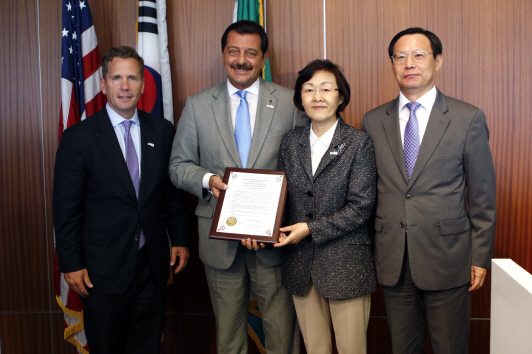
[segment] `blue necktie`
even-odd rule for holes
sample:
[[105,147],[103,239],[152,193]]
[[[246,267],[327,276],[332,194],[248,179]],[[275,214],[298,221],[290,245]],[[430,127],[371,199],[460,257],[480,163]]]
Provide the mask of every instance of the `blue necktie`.
[[[137,199],[138,199],[139,193],[140,179],[139,166],[137,154],[135,148],[130,132],[132,121],[130,120],[124,120],[123,122],[125,129],[125,134],[124,138],[125,142],[126,162],[135,190]],[[142,230],[141,231],[139,245],[139,249],[146,243],[145,236]]]
[[236,92],[241,98],[239,107],[236,114],[235,125],[235,138],[237,147],[241,162],[242,167],[246,168],[251,145],[251,132],[249,111],[249,107],[246,98],[247,91],[241,90]]
[[409,119],[405,128],[404,137],[404,156],[406,164],[407,173],[409,178],[411,177],[417,158],[420,146],[419,127],[418,120],[414,111],[422,105],[416,102],[410,102],[405,105],[410,111]]

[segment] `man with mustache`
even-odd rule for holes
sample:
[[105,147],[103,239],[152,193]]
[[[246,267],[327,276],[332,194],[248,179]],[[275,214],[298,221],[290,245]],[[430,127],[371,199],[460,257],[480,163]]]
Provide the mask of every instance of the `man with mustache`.
[[258,78],[268,56],[268,39],[261,25],[251,21],[239,21],[229,26],[222,37],[222,59],[228,79],[219,85],[203,91],[188,98],[177,127],[168,171],[174,184],[199,198],[196,214],[198,219],[200,257],[204,264],[217,326],[217,338],[218,354],[247,353],[247,310],[250,285],[257,297],[264,327],[266,352],[282,354],[299,352],[298,335],[294,336],[296,330],[295,313],[291,297],[281,285],[281,255],[278,249],[258,247],[255,241],[250,250],[239,242],[209,239],[210,230],[220,191],[227,188],[222,179],[226,167],[276,170],[280,142],[283,134],[298,126],[305,125],[307,118],[300,114],[292,102],[293,91]]
[[425,353],[424,346],[427,322],[435,354],[456,354],[468,352],[470,320],[470,292],[479,289],[483,284],[487,269],[490,265],[494,244],[496,215],[494,167],[488,141],[489,134],[484,112],[480,109],[464,102],[446,96],[435,87],[436,74],[443,64],[442,43],[434,33],[420,28],[409,28],[397,34],[390,43],[389,50],[392,71],[400,88],[399,97],[367,113],[364,117],[363,128],[374,140],[378,179],[377,190],[378,194],[375,227],[376,260],[377,278],[383,286],[386,309],[394,353]]

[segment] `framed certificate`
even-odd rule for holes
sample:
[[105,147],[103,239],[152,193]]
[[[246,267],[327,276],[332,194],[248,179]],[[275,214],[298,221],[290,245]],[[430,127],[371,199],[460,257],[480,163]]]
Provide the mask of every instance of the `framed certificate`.
[[220,197],[216,208],[209,238],[231,240],[254,239],[258,242],[277,244],[283,215],[287,192],[287,185],[285,173],[281,171],[252,169],[226,168],[223,182],[228,185],[228,190],[220,192]]

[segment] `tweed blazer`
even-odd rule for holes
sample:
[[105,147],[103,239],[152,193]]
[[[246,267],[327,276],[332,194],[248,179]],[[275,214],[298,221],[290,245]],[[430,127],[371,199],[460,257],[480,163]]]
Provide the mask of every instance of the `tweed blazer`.
[[311,281],[318,292],[327,298],[338,300],[350,298],[370,293],[376,289],[376,278],[372,254],[372,240],[368,231],[368,224],[373,214],[376,195],[376,168],[373,142],[368,135],[348,125],[338,115],[338,124],[329,148],[313,175],[311,163],[310,132],[311,126],[310,122],[305,126],[285,134],[281,143],[279,155],[278,168],[286,172],[288,187],[288,195],[285,213],[284,225],[290,225],[301,222],[307,223],[311,234],[295,245],[289,245],[284,248],[282,268],[282,283],[289,292],[296,295],[302,295]]

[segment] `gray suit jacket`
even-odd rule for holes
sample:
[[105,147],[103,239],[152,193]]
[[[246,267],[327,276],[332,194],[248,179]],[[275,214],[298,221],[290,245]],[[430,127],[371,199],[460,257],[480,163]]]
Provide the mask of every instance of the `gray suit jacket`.
[[[226,81],[221,84],[187,98],[186,104],[179,121],[171,155],[169,171],[172,182],[178,187],[200,198],[195,212],[198,217],[199,247],[200,258],[206,265],[220,269],[230,268],[236,254],[238,242],[209,239],[209,235],[213,216],[218,200],[202,187],[202,180],[205,174],[211,172],[223,178],[226,166],[242,168],[235,140]],[[294,91],[261,79],[260,84],[257,113],[250,152],[247,164],[248,168],[276,170],[277,158],[280,142],[283,135],[295,127],[306,124],[307,118],[297,111],[292,101]],[[267,267],[281,264],[280,250],[267,248],[257,251],[257,255]]]
[[409,180],[407,175],[400,133],[398,114],[398,98],[372,110],[364,116],[363,130],[369,133],[375,144],[378,180],[377,188],[378,198],[375,224],[376,234],[376,261],[378,282],[387,286],[394,286],[399,278],[405,249],[405,231],[408,227],[407,243],[412,277],[417,287],[424,290],[442,290],[466,284],[471,278],[471,266],[490,267],[494,242],[496,215],[494,166],[488,142],[489,134],[483,111],[469,104],[445,96],[438,90],[437,95],[421,145],[415,167]]
[[290,225],[300,222],[307,222],[311,234],[297,244],[284,247],[284,253],[282,271],[282,283],[291,294],[303,295],[311,279],[316,290],[325,297],[333,299],[345,299],[370,293],[376,289],[375,271],[371,246],[372,241],[368,232],[368,223],[373,215],[376,193],[376,176],[374,148],[370,136],[348,125],[338,115],[338,124],[329,148],[323,157],[313,176],[312,172],[310,140],[310,122],[304,127],[288,133],[284,136],[280,148],[278,169],[286,171],[288,186],[288,197],[284,225]]

